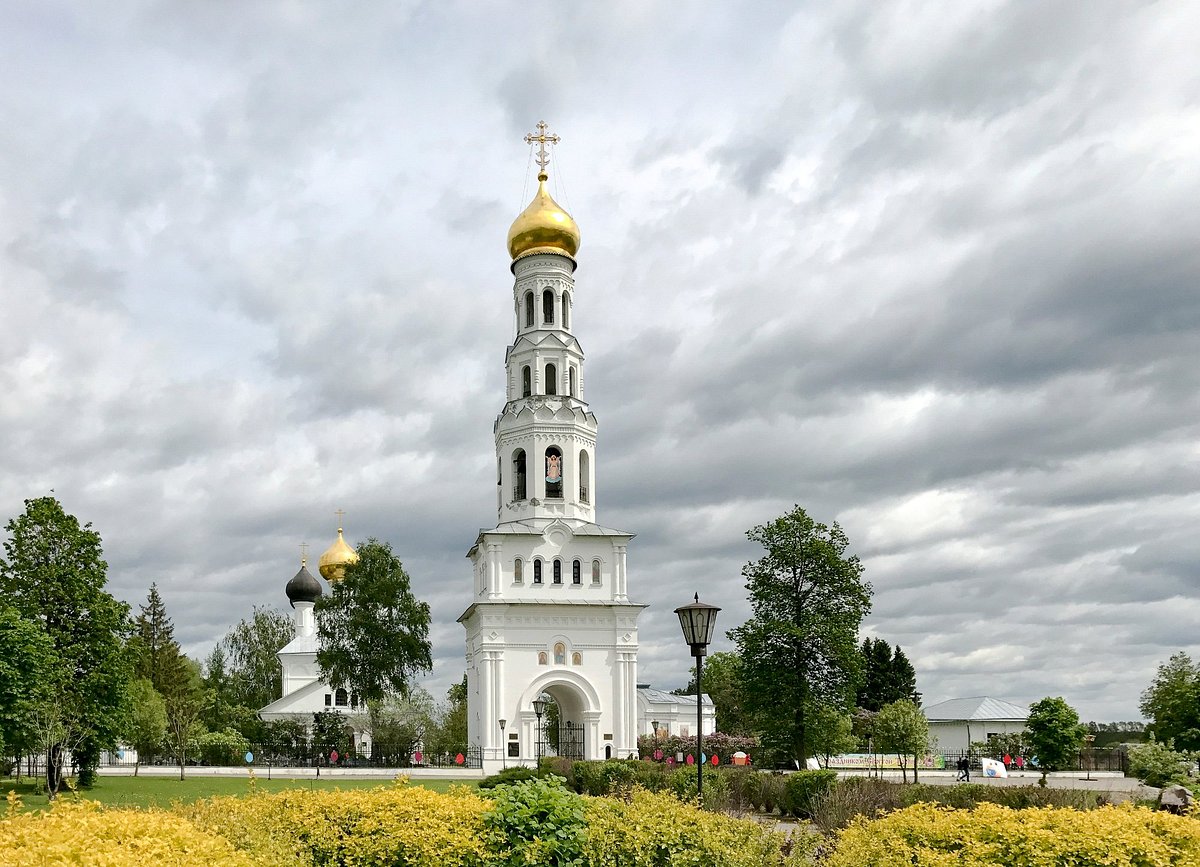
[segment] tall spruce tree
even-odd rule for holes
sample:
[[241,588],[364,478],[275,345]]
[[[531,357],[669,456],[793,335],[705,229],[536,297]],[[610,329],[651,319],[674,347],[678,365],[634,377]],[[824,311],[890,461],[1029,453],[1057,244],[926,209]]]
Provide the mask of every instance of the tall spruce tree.
[[129,644],[135,678],[149,680],[156,690],[162,693],[167,670],[180,650],[174,638],[174,629],[156,585],[151,583],[146,604],[142,605],[134,623],[134,634]]
[[102,749],[114,747],[124,718],[130,669],[124,645],[129,631],[128,608],[105,591],[107,565],[103,559],[100,535],[88,524],[82,525],[50,496],[25,501],[25,512],[7,523],[9,538],[4,544],[5,556],[0,562],[0,596],[23,619],[40,627],[53,645],[53,670],[47,673],[50,697],[37,715],[47,723],[41,726],[50,760],[47,764],[47,785],[52,794],[58,789],[62,757],[68,748],[80,770],[80,783],[89,785]]
[[916,691],[916,673],[911,663],[898,645],[894,648],[885,640],[878,638],[865,638],[859,650],[862,666],[862,673],[856,695],[856,706],[876,713],[885,706],[901,700],[908,700],[919,706],[922,695]]
[[765,744],[792,757],[802,768],[813,749],[809,715],[821,707],[847,709],[853,700],[860,664],[856,637],[862,620],[870,609],[871,586],[862,579],[863,565],[848,553],[849,541],[840,525],[826,526],[815,521],[798,505],[791,512],[747,532],[747,538],[763,546],[765,555],[743,567],[753,615],[746,623],[728,633],[740,650],[748,710],[759,724]]

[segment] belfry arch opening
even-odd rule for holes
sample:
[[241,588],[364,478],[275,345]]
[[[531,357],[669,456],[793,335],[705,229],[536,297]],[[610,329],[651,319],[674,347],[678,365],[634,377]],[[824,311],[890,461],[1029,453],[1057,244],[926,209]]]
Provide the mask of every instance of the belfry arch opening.
[[570,329],[570,309],[571,303],[569,293],[564,292],[562,296],[562,324],[564,329]]
[[543,292],[542,300],[543,304],[543,323],[549,325],[554,323],[554,294],[551,290],[547,289]]
[[532,392],[532,373],[529,364],[522,367],[522,397],[530,397]]
[[545,381],[545,393],[548,395],[557,395],[557,367],[552,363],[546,364]]
[[534,296],[532,290],[525,294],[524,304],[525,308],[525,327],[529,328],[534,326]]
[[546,448],[545,457],[545,483],[546,487],[545,496],[549,498],[563,498],[563,464],[561,450],[554,446]]
[[577,379],[576,368],[573,366],[569,366],[569,394],[572,398],[577,396]]
[[513,459],[513,497],[515,501],[524,501],[527,497],[527,479],[526,454],[523,449],[519,449],[514,452]]

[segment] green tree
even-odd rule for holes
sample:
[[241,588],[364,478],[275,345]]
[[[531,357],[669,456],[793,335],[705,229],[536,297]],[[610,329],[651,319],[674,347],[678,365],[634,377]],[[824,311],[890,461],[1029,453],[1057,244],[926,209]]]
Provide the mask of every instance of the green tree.
[[[232,705],[241,705],[256,711],[282,696],[282,668],[277,654],[295,635],[295,623],[286,613],[269,608],[255,606],[250,618],[242,620],[230,630],[221,643],[224,682],[217,685],[223,700]],[[217,662],[210,653],[209,676],[213,675],[212,663]]]
[[[39,625],[52,644],[54,667],[46,679],[54,694],[44,718],[54,717],[59,722],[39,727],[43,734],[48,734],[47,788],[53,793],[58,790],[61,759],[69,737],[82,784],[89,785],[102,749],[114,747],[125,713],[129,666],[125,646],[128,633],[128,608],[105,591],[107,565],[103,559],[100,535],[88,524],[82,525],[51,496],[25,501],[26,512],[6,523],[9,539],[4,543],[5,557],[0,560],[0,594],[24,621]],[[57,740],[51,733],[56,731],[64,736]]]
[[446,701],[441,710],[436,741],[431,747],[441,752],[464,750],[467,743],[468,718],[467,713],[467,681],[465,673],[461,681],[452,685],[447,692]]
[[124,737],[125,742],[136,750],[138,758],[135,762],[134,776],[137,776],[142,761],[152,759],[159,748],[167,731],[167,717],[164,699],[148,678],[140,678],[133,681],[129,687],[130,711],[127,719]]
[[1029,717],[1026,722],[1026,743],[1035,755],[1042,774],[1038,784],[1045,786],[1048,772],[1072,766],[1077,757],[1087,730],[1080,723],[1077,712],[1060,697],[1046,697],[1031,705]]
[[148,679],[156,690],[162,691],[164,672],[178,651],[178,645],[174,637],[174,629],[156,585],[152,583],[148,594],[147,603],[141,606],[134,623],[134,633],[129,643],[130,654],[132,659],[134,677]]
[[50,697],[50,679],[57,667],[53,642],[36,622],[25,620],[11,608],[0,606],[0,754],[19,757],[28,753],[38,744],[34,726],[35,710]]
[[747,711],[754,716],[761,730],[764,744],[794,758],[803,768],[812,749],[808,714],[821,706],[846,707],[852,699],[860,665],[856,637],[862,620],[869,610],[871,587],[862,578],[863,566],[856,557],[847,555],[849,540],[839,525],[818,524],[797,505],[790,513],[748,531],[747,537],[765,548],[764,557],[743,567],[753,615],[749,621],[729,632],[741,655]]
[[352,744],[346,716],[334,710],[315,712],[312,730],[312,747],[317,756],[328,758],[331,751],[335,750],[343,756],[348,753]]
[[[721,732],[741,736],[754,734],[754,727],[746,712],[741,659],[737,652],[716,652],[708,657],[704,666],[704,682],[702,692],[709,695],[713,702],[716,715],[716,729]],[[688,686],[674,692],[679,695],[696,695],[696,667],[692,666]]]
[[386,756],[394,760],[401,760],[411,755],[419,744],[425,742],[436,731],[436,711],[434,699],[425,689],[419,687],[410,690],[408,695],[403,697],[393,695],[379,701],[369,701],[366,717],[362,726],[371,733],[373,755]]
[[169,737],[180,769],[180,780],[185,779],[185,769],[189,743],[196,734],[196,725],[208,697],[200,674],[199,665],[181,653],[176,653],[170,661],[165,664],[163,673],[164,683],[163,693]]
[[904,781],[907,782],[907,759],[913,758],[914,782],[918,782],[918,769],[921,759],[929,749],[929,723],[921,710],[912,700],[902,699],[883,706],[876,715],[874,722],[874,736],[880,752],[895,753],[900,759]]
[[431,649],[428,637],[430,610],[428,604],[417,599],[412,592],[410,578],[388,544],[370,539],[358,546],[358,561],[346,568],[344,579],[333,584],[331,593],[320,598],[315,605],[320,643],[317,659],[323,678],[335,687],[347,687],[368,701],[381,701],[390,693],[406,695],[414,675],[432,669]]
[[1129,773],[1147,785],[1162,788],[1176,784],[1185,785],[1192,789],[1195,785],[1193,771],[1200,754],[1193,752],[1176,751],[1171,743],[1161,744],[1152,736],[1146,743],[1133,746],[1128,751]]
[[877,711],[887,704],[903,699],[908,699],[919,705],[922,696],[916,690],[916,673],[911,663],[898,645],[893,649],[889,643],[882,639],[869,637],[864,639],[859,651],[862,674],[856,697],[856,706],[871,711]]
[[1200,750],[1200,669],[1185,652],[1172,655],[1168,661],[1159,666],[1154,682],[1141,694],[1140,710],[1153,722],[1146,728],[1161,744],[1171,740],[1181,750]]
[[814,709],[810,714],[811,743],[813,752],[818,756],[823,757],[827,767],[831,757],[853,751],[857,745],[858,739],[854,731],[854,722],[850,713],[829,705],[822,705]]

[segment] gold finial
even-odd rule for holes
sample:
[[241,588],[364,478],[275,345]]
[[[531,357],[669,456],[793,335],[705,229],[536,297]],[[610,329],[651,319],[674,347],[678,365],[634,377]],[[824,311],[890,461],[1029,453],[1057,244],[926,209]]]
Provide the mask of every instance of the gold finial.
[[560,137],[556,134],[546,134],[547,124],[543,121],[537,123],[537,134],[529,133],[524,137],[524,141],[532,146],[535,142],[539,145],[536,161],[539,166],[539,180],[547,180],[546,168],[550,161],[546,149],[547,142],[554,145],[560,141]]
[[309,549],[308,543],[304,542],[299,545],[301,555],[302,567],[306,566],[307,561],[308,547]]
[[343,518],[345,513],[344,510],[339,509],[334,512],[338,519],[338,532],[341,533],[343,529]]

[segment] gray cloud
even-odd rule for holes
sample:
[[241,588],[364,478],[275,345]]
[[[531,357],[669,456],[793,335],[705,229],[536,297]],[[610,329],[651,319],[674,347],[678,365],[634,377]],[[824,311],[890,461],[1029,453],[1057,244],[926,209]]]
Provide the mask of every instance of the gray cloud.
[[355,13],[269,2],[252,8],[129,0],[98,12],[54,3],[5,10],[0,45],[12,60],[0,161],[0,308],[9,327],[0,349],[0,515],[51,489],[104,534],[114,592],[134,602],[157,580],[189,651],[201,653],[254,604],[279,605],[301,540],[323,549],[342,506],[351,537],[390,540],[434,609],[435,692],[461,675],[460,612],[471,599],[465,550],[494,515],[491,423],[502,401],[502,353],[513,329],[505,230],[523,205],[524,133],[543,116],[563,135],[551,179],[583,227],[575,328],[588,354],[585,388],[601,423],[597,493],[602,523],[633,530],[631,592],[650,605],[642,621],[641,678],[672,687],[687,677],[672,609],[695,590],[723,606],[722,627],[748,616],[739,570],[756,554],[743,532],[798,503],[845,526],[877,592],[867,630],[906,647],[929,699],[986,692],[1021,701],[1062,693],[1089,718],[1130,718],[1156,663],[1181,647],[1196,652],[1197,370],[1200,330],[1194,51],[1197,11],[1183,4],[999,5],[985,12],[917,6],[755,4],[722,10],[634,2],[596,9],[536,3],[521,16],[472,4],[361,4]]

